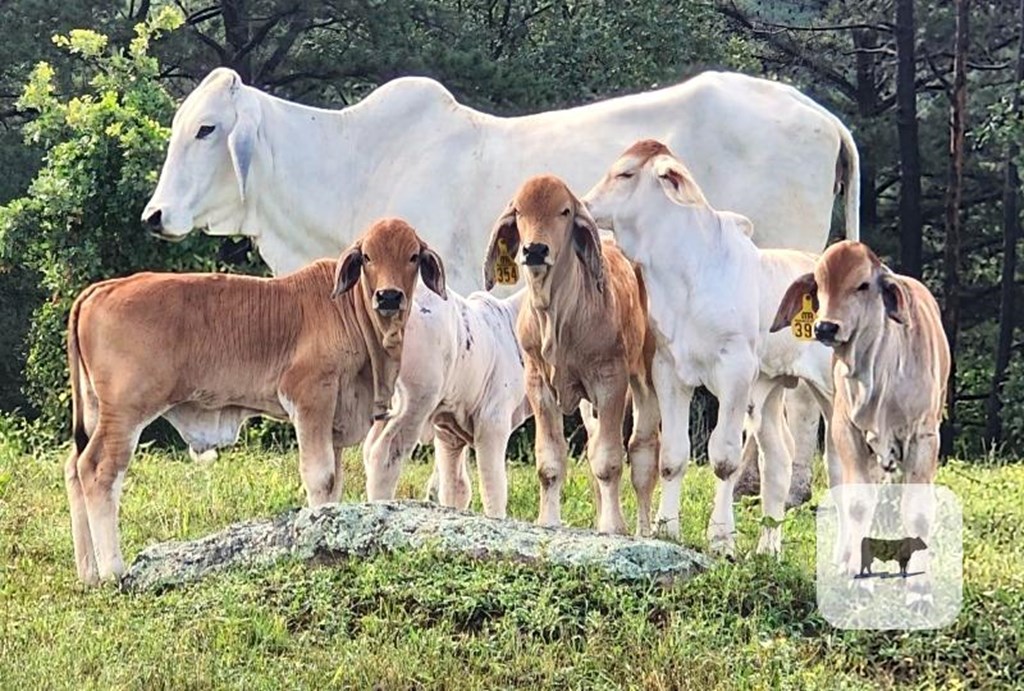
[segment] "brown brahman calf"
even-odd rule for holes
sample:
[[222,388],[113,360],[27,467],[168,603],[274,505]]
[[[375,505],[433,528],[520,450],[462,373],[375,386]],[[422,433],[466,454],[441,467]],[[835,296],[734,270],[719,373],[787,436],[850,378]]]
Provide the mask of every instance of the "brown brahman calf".
[[445,297],[443,264],[407,223],[398,219],[377,220],[337,261],[320,260],[288,276],[270,279],[216,274],[138,274],[91,285],[76,299],[69,319],[68,350],[73,403],[73,448],[65,470],[78,575],[87,584],[120,576],[124,568],[118,537],[119,492],[142,429],[159,417],[164,416],[197,451],[235,442],[241,421],[258,414],[290,419],[296,425],[302,479],[310,506],[338,500],[342,484],[340,449],[361,442],[375,418],[386,414],[398,371],[405,325],[418,273],[430,289]]
[[525,182],[493,228],[484,270],[487,289],[495,283],[495,263],[506,252],[525,268],[529,292],[518,318],[517,333],[525,355],[527,395],[536,421],[536,462],[541,487],[538,524],[554,526],[560,525],[560,495],[565,475],[567,448],[562,417],[579,406],[589,427],[588,455],[597,485],[597,527],[600,532],[623,533],[626,529],[619,496],[623,457],[622,428],[628,389],[634,404],[634,430],[629,446],[632,481],[638,496],[638,533],[650,534],[651,501],[657,473],[659,411],[650,378],[650,365],[654,345],[647,327],[646,296],[642,277],[611,241],[602,242],[592,218],[562,180],[552,175],[534,177]]

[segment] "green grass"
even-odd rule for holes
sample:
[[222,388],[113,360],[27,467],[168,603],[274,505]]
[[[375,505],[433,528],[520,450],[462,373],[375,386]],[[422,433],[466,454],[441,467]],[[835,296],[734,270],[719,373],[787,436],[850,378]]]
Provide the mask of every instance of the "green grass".
[[[314,567],[293,562],[254,572],[232,572],[162,595],[123,595],[112,588],[84,591],[75,578],[60,450],[25,457],[0,444],[0,688],[59,688],[483,688],[829,688],[904,685],[928,687],[1007,687],[1024,680],[1024,466],[980,467],[957,463],[944,468],[939,478],[960,496],[965,513],[964,609],[952,627],[926,632],[845,632],[831,628],[814,609],[814,515],[809,505],[791,513],[785,527],[786,557],[780,562],[754,557],[758,508],[750,501],[738,507],[741,558],[669,590],[619,584],[591,572],[500,563],[478,563],[420,552]],[[193,465],[183,453],[140,452],[127,475],[122,508],[122,542],[129,561],[147,543],[200,536],[237,520],[268,515],[302,504],[296,456],[239,447],[211,465]],[[684,542],[700,546],[711,499],[712,479],[706,468],[692,468],[686,480]],[[564,518],[573,525],[589,526],[593,511],[586,471],[575,465],[564,496]],[[510,513],[526,520],[536,516],[537,484],[531,467],[515,466],[511,472]],[[404,471],[399,496],[418,497],[430,468],[412,464]],[[363,477],[355,454],[349,456],[345,500],[360,499]]]

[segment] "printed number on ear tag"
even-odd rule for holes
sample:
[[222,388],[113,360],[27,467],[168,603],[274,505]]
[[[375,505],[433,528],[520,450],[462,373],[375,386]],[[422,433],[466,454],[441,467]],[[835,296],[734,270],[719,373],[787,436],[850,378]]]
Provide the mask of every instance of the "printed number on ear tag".
[[518,267],[511,255],[505,240],[498,240],[498,255],[495,261],[494,269],[496,282],[500,284],[514,285],[519,281]]
[[791,322],[791,326],[793,334],[797,339],[807,341],[814,340],[813,327],[816,317],[812,298],[810,294],[805,294],[802,298],[802,305],[801,309],[794,317]]

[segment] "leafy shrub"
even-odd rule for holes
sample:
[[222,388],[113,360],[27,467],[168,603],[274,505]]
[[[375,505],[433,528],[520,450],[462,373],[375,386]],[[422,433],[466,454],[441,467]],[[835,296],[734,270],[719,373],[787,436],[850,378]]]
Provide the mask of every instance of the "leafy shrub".
[[40,414],[40,426],[56,437],[66,426],[69,390],[65,351],[67,316],[76,295],[91,282],[144,270],[212,270],[217,240],[197,234],[174,246],[148,236],[139,219],[155,180],[170,131],[159,123],[170,121],[175,103],[158,79],[159,64],[148,52],[151,40],[183,23],[180,12],[166,7],[136,29],[128,47],[110,46],[106,35],[78,29],[53,41],[80,59],[73,78],[76,94],[58,97],[53,68],[40,62],[32,72],[18,105],[35,116],[24,127],[25,139],[45,151],[43,166],[31,184],[27,195],[0,208],[0,266],[20,266],[34,274],[44,301],[34,310],[28,335],[25,394]]

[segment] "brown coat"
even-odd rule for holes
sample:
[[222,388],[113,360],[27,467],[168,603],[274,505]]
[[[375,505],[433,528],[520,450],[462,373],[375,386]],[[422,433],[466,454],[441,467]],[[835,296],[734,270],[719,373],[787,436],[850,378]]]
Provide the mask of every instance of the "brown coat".
[[361,442],[374,418],[385,414],[393,392],[401,356],[404,327],[418,274],[437,293],[444,295],[443,266],[403,220],[387,219],[374,224],[338,261],[320,260],[286,277],[269,279],[233,275],[144,273],[91,285],[76,299],[69,322],[68,353],[72,387],[74,447],[66,469],[79,574],[86,583],[119,575],[123,567],[117,537],[116,518],[120,483],[143,428],[158,417],[166,417],[198,452],[235,441],[241,421],[256,414],[289,419],[296,424],[302,476],[310,506],[338,499],[341,486],[340,448]]
[[595,224],[583,206],[559,178],[539,175],[525,182],[494,227],[484,271],[488,289],[493,285],[500,243],[504,243],[526,273],[529,294],[518,318],[517,331],[526,359],[527,394],[537,420],[537,464],[542,487],[540,523],[554,525],[559,524],[559,494],[564,475],[566,449],[561,418],[581,405],[590,438],[588,453],[598,485],[598,529],[604,532],[624,532],[625,526],[617,493],[622,466],[622,422],[628,390],[632,392],[634,407],[639,411],[630,446],[633,480],[640,501],[638,531],[649,533],[649,501],[656,480],[658,411],[649,375],[654,346],[647,324],[647,299],[640,271],[630,263],[612,241],[601,241]]

